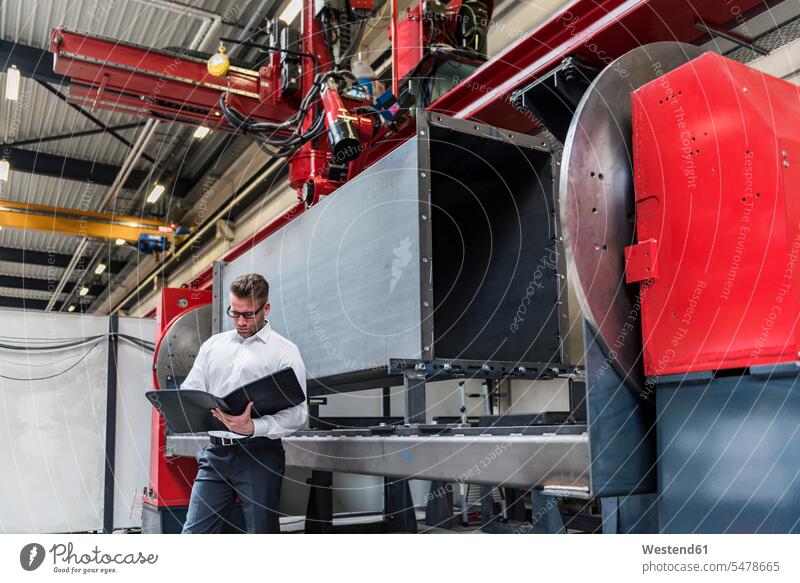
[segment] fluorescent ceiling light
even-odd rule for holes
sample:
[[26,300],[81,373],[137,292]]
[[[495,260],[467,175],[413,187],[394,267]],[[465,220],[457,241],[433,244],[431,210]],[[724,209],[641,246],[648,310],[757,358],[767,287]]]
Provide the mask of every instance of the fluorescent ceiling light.
[[286,23],[291,24],[296,17],[301,12],[303,3],[302,0],[290,0],[289,4],[286,7],[278,18]]
[[105,271],[107,266],[103,263],[99,263],[96,267],[96,268],[94,272],[96,275],[100,275]]
[[5,95],[8,100],[16,101],[19,95],[20,81],[20,70],[15,66],[13,65],[6,70],[6,82]]
[[89,288],[85,286],[83,286],[79,291],[79,295],[82,296],[86,296],[88,293],[89,292]]
[[165,187],[160,184],[156,184],[148,196],[146,200],[147,203],[153,204],[159,200],[159,199],[165,191]]
[[199,140],[201,140],[207,136],[211,132],[210,128],[203,126],[198,126],[194,132],[193,137]]
[[0,162],[0,181],[7,181],[9,177],[10,173],[10,164],[8,160],[2,159]]
[[126,244],[126,241],[123,239],[119,238],[115,240],[115,244],[118,246],[122,246]]

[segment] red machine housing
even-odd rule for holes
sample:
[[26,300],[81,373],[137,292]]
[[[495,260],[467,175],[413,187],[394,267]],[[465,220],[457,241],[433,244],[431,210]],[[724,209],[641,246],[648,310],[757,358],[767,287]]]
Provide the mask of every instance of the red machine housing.
[[795,135],[800,103],[796,86],[710,52],[638,89],[632,96],[634,169],[636,198],[637,245],[626,249],[627,282],[640,282],[645,374],[649,377],[798,361],[798,316],[800,312],[800,282],[798,278],[800,248],[800,142]]
[[[188,506],[192,486],[198,470],[196,460],[186,457],[165,457],[166,439],[164,420],[154,408],[151,419],[150,480],[147,494],[144,498],[144,503],[159,507]],[[209,290],[201,290],[186,288],[162,288],[161,293],[161,300],[158,306],[156,318],[157,336],[154,353],[158,354],[161,342],[166,332],[178,317],[200,306],[211,304],[213,293]],[[153,379],[155,390],[160,389],[154,368]]]
[[[454,38],[460,19],[464,17],[461,11],[464,0],[450,0],[441,12],[430,10],[426,2],[420,1],[417,5],[409,7],[402,15],[393,22],[389,32],[389,37],[393,42],[393,59],[394,75],[396,79],[403,79],[415,70],[423,59],[431,43],[447,44],[449,38]],[[494,7],[494,0],[483,0],[488,12],[487,19],[491,20]]]

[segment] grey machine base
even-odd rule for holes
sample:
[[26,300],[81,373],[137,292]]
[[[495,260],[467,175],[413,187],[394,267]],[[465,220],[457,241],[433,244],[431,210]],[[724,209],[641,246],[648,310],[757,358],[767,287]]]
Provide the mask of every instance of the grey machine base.
[[657,394],[658,422],[657,426],[659,511],[660,532],[668,533],[800,533],[800,393],[797,386],[797,366],[791,364],[774,367],[751,367],[747,373],[733,376],[717,376],[707,373],[658,379]]

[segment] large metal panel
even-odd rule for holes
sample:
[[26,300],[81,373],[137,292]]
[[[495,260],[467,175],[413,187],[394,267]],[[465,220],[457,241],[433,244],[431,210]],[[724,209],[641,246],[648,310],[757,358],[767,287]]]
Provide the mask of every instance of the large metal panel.
[[[356,371],[385,369],[390,357],[420,359],[420,280],[417,139],[412,139],[314,207],[222,269],[222,286],[226,291],[235,277],[252,271],[264,275],[270,283],[272,310],[268,318],[273,328],[300,347],[310,378],[318,378]],[[223,329],[232,329],[232,321],[224,319]]]
[[[254,271],[270,280],[272,311],[269,318],[274,328],[299,345],[310,377],[343,390],[389,385],[388,373],[460,374],[537,376],[559,374],[570,361],[565,340],[568,321],[563,252],[557,225],[558,208],[553,186],[558,176],[551,152],[529,136],[433,114],[420,116],[415,136],[307,212],[230,264],[224,265],[219,286],[224,292],[236,276]],[[224,328],[232,329],[232,322],[224,320]]]

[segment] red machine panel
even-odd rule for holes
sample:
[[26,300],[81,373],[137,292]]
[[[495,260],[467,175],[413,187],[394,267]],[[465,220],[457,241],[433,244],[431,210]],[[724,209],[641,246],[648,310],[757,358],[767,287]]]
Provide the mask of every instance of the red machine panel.
[[793,138],[800,112],[797,86],[710,52],[642,87],[632,95],[637,238],[640,243],[626,252],[628,282],[640,281],[645,372],[649,376],[736,368],[798,360],[798,326],[800,286],[797,276],[800,247],[800,140]]
[[[153,408],[151,423],[150,483],[145,502],[158,507],[171,506],[184,506],[188,504],[192,486],[197,473],[197,464],[194,459],[186,457],[167,458],[164,454],[166,446],[165,423],[162,417]],[[203,305],[210,304],[212,300],[212,292],[208,290],[201,290],[186,288],[162,288],[161,293],[161,301],[158,306],[156,319],[157,335],[155,354],[158,354],[159,345],[169,327],[178,317],[191,310]],[[157,377],[154,372],[154,387],[159,390]]]

